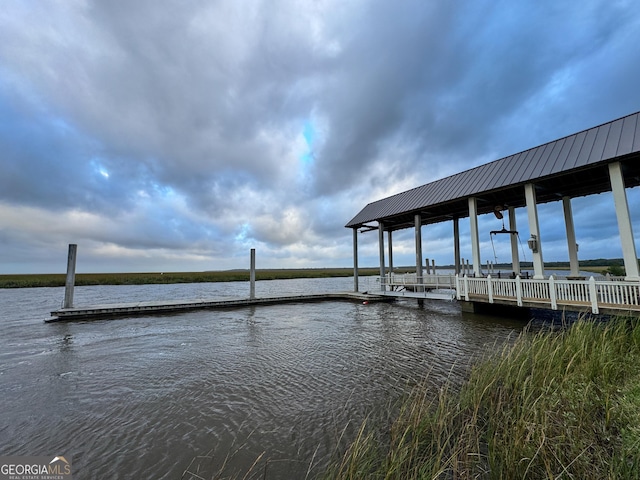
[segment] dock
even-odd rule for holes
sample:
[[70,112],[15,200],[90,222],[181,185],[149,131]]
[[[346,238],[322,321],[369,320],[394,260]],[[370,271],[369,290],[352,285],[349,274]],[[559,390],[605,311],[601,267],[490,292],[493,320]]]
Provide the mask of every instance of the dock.
[[[354,290],[358,291],[358,235],[377,231],[379,263],[377,286],[382,295],[413,297],[432,296],[444,289],[454,290],[456,298],[468,310],[496,305],[496,310],[509,311],[506,307],[585,311],[595,314],[601,313],[640,316],[640,268],[630,200],[626,190],[640,186],[640,111],[626,116],[493,161],[369,203],[344,226],[352,230],[354,277]],[[611,192],[607,214],[617,220],[619,245],[622,255],[622,265],[610,265],[608,278],[587,277],[581,272],[572,199]],[[555,229],[549,225],[558,220],[557,216],[539,215],[538,205],[556,203],[563,213],[569,272],[564,278],[548,272],[544,262],[545,235]],[[449,222],[451,229],[452,275],[438,276],[434,260],[423,257],[422,229]],[[396,277],[393,261],[393,233],[414,229],[415,273],[412,277]],[[467,242],[461,242],[460,219],[469,221]],[[606,239],[605,251],[616,251],[617,246]],[[495,271],[495,264],[509,265],[504,273]],[[527,224],[525,230],[519,232],[517,224],[525,218]],[[587,212],[578,219],[598,220]],[[525,262],[531,264],[532,274],[522,268]],[[481,233],[479,225],[494,225]],[[584,237],[582,243],[593,242],[593,238]]]
[[334,300],[358,302],[386,302],[394,300],[382,295],[354,292],[327,292],[312,294],[298,294],[275,296],[268,296],[252,298],[240,297],[217,299],[176,300],[94,305],[61,308],[51,312],[51,318],[45,319],[47,323],[59,321],[81,320],[111,317],[120,317],[134,315],[143,315],[186,312],[194,310],[236,308],[241,307],[306,302],[314,302]]

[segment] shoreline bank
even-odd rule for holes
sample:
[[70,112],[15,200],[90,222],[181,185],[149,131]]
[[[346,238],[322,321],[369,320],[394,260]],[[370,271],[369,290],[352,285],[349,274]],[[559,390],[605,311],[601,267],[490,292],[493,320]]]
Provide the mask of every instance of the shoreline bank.
[[[144,272],[122,273],[77,273],[75,285],[80,286],[105,285],[132,285],[155,284],[199,283],[216,282],[249,282],[249,270],[240,270],[189,272]],[[256,280],[276,280],[306,278],[348,277],[353,276],[353,268],[349,267],[339,268],[277,269],[256,269]],[[0,274],[0,289],[14,288],[61,287],[65,285],[66,275],[60,272],[59,274]],[[378,276],[380,271],[378,267],[359,268],[359,276]],[[588,266],[580,268],[584,271],[602,274],[607,271],[608,266]],[[394,273],[415,273],[415,267],[400,267],[394,269]],[[548,270],[561,269],[564,267],[552,266]],[[437,269],[447,270],[451,267],[444,266]]]
[[[77,273],[75,279],[75,286],[104,285],[129,285],[228,282],[249,282],[249,270],[229,270],[227,271],[180,272],[115,273]],[[353,276],[353,268],[312,268],[308,269],[256,269],[256,280],[275,280],[309,278],[348,277]],[[66,274],[8,274],[0,275],[0,288],[60,287],[65,285]],[[379,275],[379,268],[362,268],[358,270],[360,276],[370,276]],[[403,273],[404,269],[398,269],[398,273]]]

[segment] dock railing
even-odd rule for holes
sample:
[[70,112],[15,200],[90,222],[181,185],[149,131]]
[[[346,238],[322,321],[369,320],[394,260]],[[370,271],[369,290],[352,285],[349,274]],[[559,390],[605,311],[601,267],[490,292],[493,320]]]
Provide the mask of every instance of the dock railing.
[[408,296],[436,290],[455,290],[456,299],[476,302],[513,304],[519,306],[538,306],[555,310],[567,307],[590,309],[592,313],[597,314],[604,308],[613,310],[640,311],[640,281],[628,281],[618,277],[592,277],[585,279],[558,278],[554,275],[544,279],[523,278],[518,275],[513,278],[488,276],[484,277],[463,276],[451,274],[415,276],[416,274],[387,275],[383,277],[369,277],[376,285],[370,285],[370,291],[396,296],[403,292]]
[[368,293],[375,293],[386,296],[422,299],[447,300],[451,301],[455,299],[455,288],[456,280],[455,275],[433,275],[417,276],[414,274],[388,274],[382,277],[378,276],[368,277]]
[[524,303],[538,305],[555,310],[567,306],[578,307],[582,306],[590,308],[593,314],[598,314],[602,308],[625,310],[640,310],[640,281],[626,281],[618,278],[597,280],[593,277],[584,280],[580,280],[550,277],[545,279],[522,279],[519,275],[514,278],[471,277],[465,276],[457,276],[455,286],[457,299],[469,301],[513,303],[523,307]]
[[419,276],[410,273],[408,274],[393,274],[382,277],[377,277],[378,281],[385,290],[390,291],[396,291],[404,289],[414,291],[423,291],[426,289],[456,289],[456,277],[454,274],[432,275],[427,275]]

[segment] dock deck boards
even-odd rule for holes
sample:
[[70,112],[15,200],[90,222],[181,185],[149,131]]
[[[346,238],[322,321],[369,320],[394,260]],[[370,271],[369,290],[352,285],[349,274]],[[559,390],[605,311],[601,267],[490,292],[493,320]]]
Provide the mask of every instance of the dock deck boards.
[[52,317],[45,320],[45,322],[55,322],[55,321],[124,316],[133,314],[140,315],[159,313],[180,312],[201,309],[227,308],[260,305],[333,300],[364,301],[370,302],[381,301],[389,301],[390,299],[381,295],[353,292],[331,292],[327,293],[279,295],[281,296],[266,296],[253,298],[241,297],[229,297],[210,299],[177,300],[92,305],[69,308],[62,308],[51,312]]

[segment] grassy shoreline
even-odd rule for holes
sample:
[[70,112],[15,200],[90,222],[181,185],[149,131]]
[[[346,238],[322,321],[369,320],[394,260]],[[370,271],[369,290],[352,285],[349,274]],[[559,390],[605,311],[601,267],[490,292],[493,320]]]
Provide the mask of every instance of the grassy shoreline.
[[524,332],[513,345],[473,368],[468,381],[457,391],[444,387],[435,398],[424,388],[417,388],[401,409],[384,442],[364,427],[360,436],[327,474],[327,478],[338,479],[378,478],[391,479],[447,479],[451,478],[518,479],[571,478],[594,479],[640,478],[640,374],[636,368],[640,359],[640,321],[617,319],[604,324],[581,320],[563,332]]
[[[237,270],[194,272],[161,272],[121,273],[76,273],[76,286],[97,285],[130,285],[153,284],[195,283],[212,282],[249,281],[249,270]],[[256,280],[262,280],[306,278],[348,277],[353,275],[353,267],[341,268],[276,269],[256,269]],[[66,277],[64,273],[58,274],[0,274],[0,288],[19,288],[52,287],[64,286]],[[609,267],[605,266],[584,266],[581,270],[600,274],[607,273]],[[379,267],[359,268],[359,275],[364,276],[372,276],[379,275]],[[415,272],[415,267],[400,267],[393,270],[397,273]],[[550,270],[557,269],[565,269],[569,267],[555,266],[545,267]],[[451,265],[438,268],[451,269]]]
[[[126,285],[159,284],[216,282],[249,281],[249,270],[230,270],[228,271],[191,272],[135,273],[76,273],[76,286],[97,285]],[[353,268],[315,268],[311,269],[256,269],[256,280],[263,280],[307,278],[344,277],[353,276]],[[12,275],[0,275],[0,288],[60,287],[65,285],[66,274],[16,274]],[[361,268],[358,273],[363,276],[379,275],[379,268]]]

